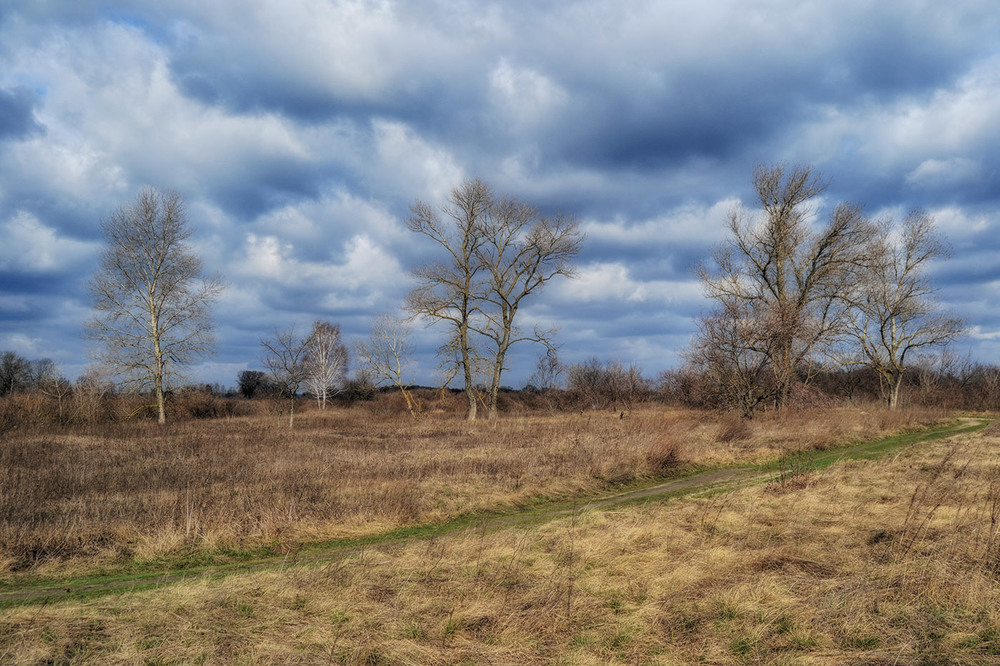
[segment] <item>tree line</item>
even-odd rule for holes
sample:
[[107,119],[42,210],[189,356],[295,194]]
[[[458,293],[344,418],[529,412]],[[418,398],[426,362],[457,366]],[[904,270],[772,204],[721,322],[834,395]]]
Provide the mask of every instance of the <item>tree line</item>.
[[[814,219],[826,182],[808,166],[756,166],[752,178],[760,209],[733,208],[728,220],[728,238],[696,272],[712,305],[699,321],[681,374],[697,378],[699,402],[735,409],[748,418],[762,408],[782,409],[800,387],[815,385],[819,377],[863,367],[878,379],[880,395],[891,406],[897,406],[908,369],[919,353],[954,341],[962,332],[963,322],[939,310],[926,267],[947,252],[947,246],[928,214],[917,209],[901,220],[868,218],[858,204],[838,203],[824,222]],[[531,342],[543,348],[531,385],[537,392],[557,389],[564,375],[570,389],[597,404],[610,400],[625,411],[649,383],[637,368],[593,360],[561,368],[553,327],[523,331],[519,325],[519,311],[553,279],[574,277],[574,262],[585,240],[576,220],[562,215],[547,216],[518,199],[498,194],[476,178],[456,186],[440,208],[416,201],[406,225],[435,252],[435,259],[412,270],[414,285],[402,305],[408,317],[381,316],[374,320],[369,337],[354,344],[360,380],[398,388],[413,416],[421,412],[406,375],[410,359],[408,328],[419,320],[443,332],[438,352],[442,387],[461,379],[467,419],[475,419],[481,406],[490,419],[496,417],[508,354],[514,345]],[[213,350],[211,308],[225,285],[219,276],[205,276],[200,259],[186,242],[192,232],[179,194],[147,188],[101,223],[105,244],[99,268],[89,283],[95,315],[86,325],[86,334],[97,343],[93,356],[126,387],[153,396],[158,421],[165,421],[165,399],[183,367]],[[264,371],[246,370],[239,379],[242,394],[275,393],[289,400],[289,425],[293,425],[295,397],[305,388],[322,408],[347,380],[348,352],[337,324],[318,320],[307,334],[283,329],[260,341]],[[9,380],[0,391],[14,390]]]

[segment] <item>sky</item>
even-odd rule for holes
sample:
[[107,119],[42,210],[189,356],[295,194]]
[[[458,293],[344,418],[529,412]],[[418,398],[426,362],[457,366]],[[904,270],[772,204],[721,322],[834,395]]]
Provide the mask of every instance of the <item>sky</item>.
[[[931,267],[942,305],[968,322],[969,332],[952,350],[988,364],[1000,362],[1000,13],[994,0],[737,0],[687,1],[547,0],[538,2],[309,0],[3,0],[0,4],[0,349],[54,361],[72,378],[90,363],[82,327],[92,313],[87,287],[101,253],[100,221],[147,186],[176,191],[186,200],[192,247],[229,285],[215,306],[217,353],[187,370],[190,380],[234,385],[239,371],[262,368],[259,340],[293,325],[304,333],[317,318],[338,323],[346,340],[365,336],[374,316],[399,312],[414,266],[439,257],[432,243],[405,228],[412,203],[440,205],[461,182],[474,177],[549,214],[573,215],[586,235],[574,280],[554,281],[521,312],[523,327],[559,325],[560,356],[566,364],[593,358],[637,364],[648,377],[681,364],[699,316],[711,307],[691,270],[726,239],[726,217],[736,204],[754,208],[751,173],[756,164],[807,164],[829,180],[816,219],[842,200],[862,204],[867,215],[903,217],[912,207],[926,208],[952,246],[952,255]],[[417,382],[433,384],[444,330],[417,326],[411,376]],[[541,350],[529,345],[514,351],[504,384],[523,386]]]

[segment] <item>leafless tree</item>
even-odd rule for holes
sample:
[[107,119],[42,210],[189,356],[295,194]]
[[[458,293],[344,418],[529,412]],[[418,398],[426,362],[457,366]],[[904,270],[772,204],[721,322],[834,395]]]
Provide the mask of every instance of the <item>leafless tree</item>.
[[64,418],[64,404],[72,394],[73,388],[71,383],[61,374],[57,365],[50,359],[43,359],[34,364],[34,382],[37,389],[40,393],[56,401],[59,421],[62,422]]
[[408,297],[407,308],[411,312],[446,324],[450,329],[448,342],[440,349],[447,364],[453,359],[463,377],[467,401],[466,419],[473,420],[477,413],[476,370],[485,370],[488,389],[486,406],[490,417],[495,417],[500,384],[507,353],[514,343],[529,340],[547,343],[552,331],[535,330],[531,335],[520,334],[515,326],[517,314],[525,298],[538,291],[553,277],[572,274],[571,261],[579,251],[582,237],[574,220],[562,217],[544,218],[535,209],[511,198],[499,197],[481,180],[471,180],[455,188],[442,212],[445,219],[429,206],[419,203],[413,206],[408,228],[431,238],[445,250],[445,261],[422,266],[413,272],[418,284]]
[[710,404],[730,406],[738,409],[743,417],[751,419],[757,407],[775,394],[775,376],[772,370],[772,357],[770,346],[776,343],[767,320],[768,311],[760,312],[753,303],[731,300],[698,320],[698,332],[693,345],[686,353],[688,365],[705,379],[706,401]]
[[283,331],[277,331],[271,339],[262,339],[260,343],[264,351],[262,361],[270,377],[282,395],[289,399],[289,428],[294,428],[295,402],[301,386],[308,379],[310,372],[306,359],[308,338],[297,336],[294,327]]
[[478,332],[487,340],[490,353],[488,358],[489,380],[487,399],[487,418],[496,418],[499,390],[507,355],[512,345],[525,340],[550,345],[553,331],[535,328],[532,334],[522,334],[516,326],[516,316],[525,299],[541,290],[549,281],[558,276],[570,277],[574,275],[572,262],[580,251],[583,237],[575,220],[565,217],[542,217],[534,208],[513,199],[495,198],[489,215],[483,217],[484,241],[479,247],[478,256],[487,276],[481,309],[484,325]]
[[320,408],[325,409],[328,396],[336,392],[346,373],[348,360],[347,348],[341,341],[340,326],[319,320],[314,322],[312,330],[306,341],[306,353],[305,362],[308,374],[306,380],[306,384],[316,397]]
[[99,343],[98,359],[128,383],[139,389],[151,388],[154,392],[159,423],[165,423],[165,394],[180,367],[209,352],[213,343],[211,305],[224,286],[219,278],[206,279],[202,272],[202,262],[185,241],[191,236],[181,196],[147,187],[140,192],[134,202],[119,207],[101,224],[106,245],[100,265],[89,286],[97,314],[87,325],[87,335]]
[[563,366],[558,356],[557,350],[553,347],[549,347],[544,354],[540,355],[536,364],[536,369],[534,374],[529,378],[528,383],[543,392],[554,390],[559,388],[560,384],[560,378],[564,372]]
[[477,400],[474,375],[477,352],[474,339],[476,319],[481,317],[479,296],[483,285],[482,265],[478,253],[485,240],[483,233],[483,218],[488,215],[494,196],[488,185],[478,179],[466,182],[452,190],[448,202],[442,209],[443,217],[429,205],[418,202],[411,207],[412,215],[408,221],[409,230],[428,236],[444,250],[445,261],[422,265],[412,272],[418,284],[407,297],[406,307],[412,313],[441,323],[449,329],[448,340],[440,350],[443,358],[456,360],[463,377],[467,404],[466,419],[475,420],[477,413]]
[[368,339],[357,341],[354,347],[356,356],[369,365],[374,376],[376,384],[380,385],[387,382],[398,388],[403,396],[411,416],[416,417],[420,412],[420,405],[409,390],[410,384],[405,377],[406,369],[411,359],[412,351],[407,339],[409,331],[407,321],[388,315],[382,315],[373,322]]
[[92,424],[96,424],[102,417],[102,412],[107,409],[107,400],[114,392],[114,386],[106,367],[91,364],[78,378],[75,383],[73,394],[75,409],[75,417],[80,417]]
[[935,290],[925,271],[934,259],[948,255],[948,247],[936,230],[933,219],[921,210],[914,210],[898,225],[889,217],[877,223],[878,232],[865,244],[866,261],[847,297],[849,304],[847,323],[847,332],[862,354],[858,363],[869,367],[877,373],[883,382],[884,396],[890,408],[898,406],[900,389],[909,356],[925,349],[946,344],[961,336],[964,322],[939,309],[935,297]]
[[631,411],[635,402],[648,395],[650,389],[648,381],[643,377],[640,369],[634,364],[626,367],[619,361],[603,362],[595,358],[570,365],[566,371],[568,390],[576,395],[592,408],[602,408],[609,407],[622,411],[622,415]]
[[12,351],[5,351],[0,354],[0,396],[23,391],[30,385],[32,371],[31,362]]
[[[755,167],[753,183],[764,213],[753,216],[740,207],[733,210],[729,220],[730,240],[715,252],[716,270],[701,267],[698,272],[709,297],[717,301],[720,309],[710,317],[710,328],[716,330],[722,324],[727,338],[746,330],[751,337],[737,345],[754,354],[754,366],[760,356],[766,359],[773,378],[772,398],[778,408],[787,400],[792,384],[802,372],[807,380],[818,348],[829,342],[840,324],[843,311],[839,297],[849,283],[861,251],[871,235],[871,226],[857,205],[841,204],[834,208],[827,223],[817,230],[812,223],[813,200],[825,190],[825,183],[808,167],[779,165]],[[736,321],[724,323],[719,318],[736,317]]]

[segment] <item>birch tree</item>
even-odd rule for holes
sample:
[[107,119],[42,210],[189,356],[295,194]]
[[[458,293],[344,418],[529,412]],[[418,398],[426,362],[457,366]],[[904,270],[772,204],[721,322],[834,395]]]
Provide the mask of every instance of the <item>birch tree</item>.
[[133,202],[119,207],[101,224],[106,245],[98,270],[88,285],[97,315],[87,323],[87,335],[98,342],[97,358],[128,384],[140,390],[151,389],[154,393],[159,424],[165,423],[165,394],[178,375],[179,368],[210,352],[213,344],[211,306],[223,287],[220,278],[204,278],[201,261],[187,243],[191,234],[181,197],[176,193],[147,188],[141,191]]
[[338,385],[342,383],[347,369],[348,358],[347,347],[341,342],[340,326],[319,320],[313,323],[311,332],[306,340],[305,357],[304,361],[307,373],[306,384],[314,395],[320,408],[325,409],[328,397],[338,391]]

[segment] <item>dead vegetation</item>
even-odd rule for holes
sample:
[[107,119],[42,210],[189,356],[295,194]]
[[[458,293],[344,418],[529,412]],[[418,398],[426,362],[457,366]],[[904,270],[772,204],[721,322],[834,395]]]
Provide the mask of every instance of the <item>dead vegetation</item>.
[[[279,571],[194,581],[134,595],[4,611],[0,661],[16,663],[372,663],[915,664],[980,664],[1000,662],[1000,591],[997,564],[1000,440],[994,432],[922,445],[876,461],[848,461],[808,475],[808,482],[758,485],[722,495],[575,513],[536,527],[470,531],[434,539],[369,548],[324,566],[290,566]],[[660,416],[627,427],[614,420],[589,424],[591,437],[609,427],[648,433]],[[424,440],[441,440],[449,430],[441,423],[425,432]],[[751,441],[766,442],[758,421]],[[518,453],[546,451],[537,442]],[[412,450],[422,451],[421,438],[412,439]],[[719,428],[706,423],[700,436]]]
[[[670,474],[684,465],[757,461],[805,448],[815,448],[878,435],[936,415],[926,412],[795,412],[719,429],[711,414],[689,410],[645,409],[625,419],[607,413],[537,414],[469,425],[443,411],[419,420],[356,408],[305,412],[291,431],[267,415],[174,423],[163,427],[147,422],[106,424],[100,428],[54,428],[6,433],[0,451],[0,570],[15,572],[65,564],[81,557],[84,565],[183,556],[222,549],[287,548],[306,542],[371,533],[410,524],[448,519],[464,513],[516,507],[540,498],[565,497]],[[729,436],[733,427],[739,427],[739,437]]]

